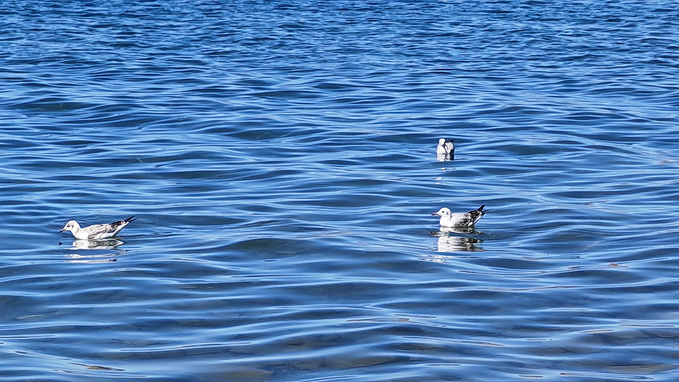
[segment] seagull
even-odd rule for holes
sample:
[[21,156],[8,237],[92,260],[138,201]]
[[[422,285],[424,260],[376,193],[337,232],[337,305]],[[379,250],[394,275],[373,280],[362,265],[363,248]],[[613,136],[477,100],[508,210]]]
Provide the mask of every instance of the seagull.
[[444,138],[440,138],[436,149],[437,157],[437,161],[448,161],[454,159],[454,145],[453,140],[447,140]]
[[476,222],[487,212],[482,210],[485,206],[484,204],[477,209],[464,213],[451,213],[450,209],[445,207],[436,212],[432,213],[432,216],[440,216],[440,224],[442,227],[455,228],[468,228],[473,227]]
[[132,216],[126,219],[107,224],[97,224],[81,228],[79,224],[74,220],[68,221],[64,227],[58,232],[70,231],[77,240],[94,240],[105,239],[113,237],[131,222],[135,220],[135,216]]

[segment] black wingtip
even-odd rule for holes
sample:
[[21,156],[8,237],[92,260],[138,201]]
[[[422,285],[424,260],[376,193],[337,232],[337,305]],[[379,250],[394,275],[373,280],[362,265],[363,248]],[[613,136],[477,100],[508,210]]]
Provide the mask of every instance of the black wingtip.
[[478,208],[478,212],[479,211],[483,212],[483,207],[484,209],[485,205],[486,204],[482,205]]
[[135,216],[133,216],[135,215],[131,216],[128,218],[124,220],[127,223],[129,223],[136,220]]

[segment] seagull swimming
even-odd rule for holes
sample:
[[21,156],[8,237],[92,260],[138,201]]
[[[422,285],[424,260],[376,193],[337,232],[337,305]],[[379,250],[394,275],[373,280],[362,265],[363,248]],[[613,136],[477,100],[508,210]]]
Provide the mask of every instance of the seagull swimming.
[[486,205],[481,205],[478,209],[463,213],[451,213],[450,209],[445,207],[436,212],[432,213],[432,216],[440,216],[440,224],[442,227],[455,228],[468,228],[473,227],[476,222],[487,212],[482,210]]
[[447,140],[444,138],[440,138],[436,149],[437,157],[437,161],[448,161],[454,159],[454,149],[455,149],[454,145],[453,140]]
[[132,216],[126,219],[107,224],[97,224],[81,228],[79,224],[74,220],[68,221],[64,227],[58,232],[70,231],[77,240],[94,240],[105,239],[113,237],[131,222],[135,220],[135,216]]

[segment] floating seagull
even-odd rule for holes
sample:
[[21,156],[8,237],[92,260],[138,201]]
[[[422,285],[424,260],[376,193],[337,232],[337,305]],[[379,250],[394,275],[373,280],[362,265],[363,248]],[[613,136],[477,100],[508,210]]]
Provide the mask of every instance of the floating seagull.
[[484,204],[477,209],[464,213],[451,213],[450,209],[445,207],[436,212],[432,213],[432,216],[440,216],[440,224],[442,227],[455,228],[470,228],[487,212],[482,210],[485,206]]
[[124,220],[118,221],[108,224],[96,224],[83,228],[74,220],[69,221],[59,232],[70,231],[77,240],[94,240],[105,239],[113,237],[131,222],[135,220],[134,215]]
[[440,138],[436,149],[437,157],[437,161],[448,161],[454,159],[454,145],[453,140],[447,140],[444,138]]

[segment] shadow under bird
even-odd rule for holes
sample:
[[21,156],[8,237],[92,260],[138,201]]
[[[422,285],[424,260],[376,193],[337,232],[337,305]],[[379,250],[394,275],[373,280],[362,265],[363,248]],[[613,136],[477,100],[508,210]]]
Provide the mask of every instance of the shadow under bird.
[[444,138],[440,138],[436,149],[437,157],[437,161],[445,161],[454,160],[454,140],[447,140]]
[[68,221],[64,227],[58,232],[70,231],[77,240],[96,240],[105,239],[113,237],[121,231],[126,226],[130,223],[135,220],[135,216],[132,216],[127,219],[106,224],[97,224],[81,228],[79,224],[74,220]]
[[440,216],[440,224],[442,227],[453,228],[472,228],[480,218],[487,212],[482,210],[486,205],[481,205],[478,209],[469,211],[464,213],[458,212],[452,213],[450,209],[445,207],[436,212],[432,213],[432,216]]

